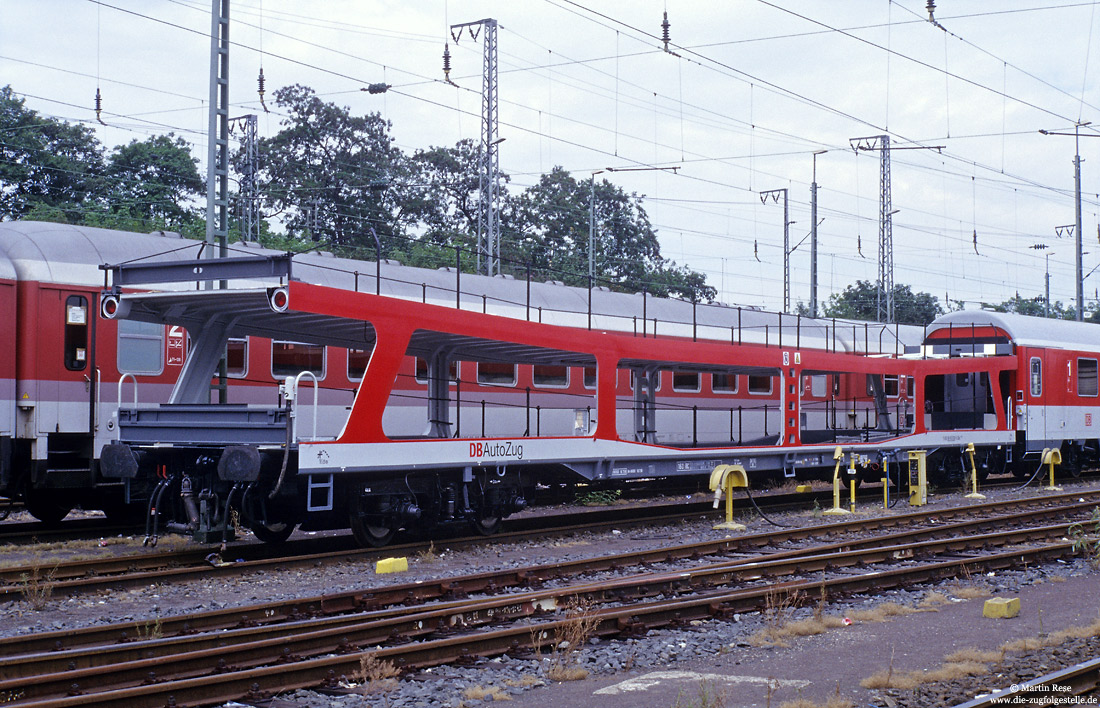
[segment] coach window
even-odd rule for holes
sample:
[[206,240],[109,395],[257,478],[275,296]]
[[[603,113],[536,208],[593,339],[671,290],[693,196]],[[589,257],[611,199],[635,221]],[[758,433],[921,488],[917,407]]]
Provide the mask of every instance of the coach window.
[[516,372],[516,365],[512,364],[491,362],[477,362],[477,380],[478,384],[503,386],[515,386],[517,377]]
[[272,376],[278,377],[294,376],[303,371],[309,371],[320,379],[324,378],[325,348],[319,345],[298,342],[282,341],[272,341]]
[[897,397],[899,394],[899,377],[896,375],[884,375],[884,392],[887,397]]
[[88,302],[85,297],[73,295],[65,300],[64,359],[66,368],[75,371],[80,371],[85,369],[87,365],[88,326],[87,322]]
[[248,342],[247,338],[228,338],[226,352],[227,374],[232,377],[244,377],[247,373],[248,349]]
[[144,374],[158,375],[163,370],[164,334],[165,329],[163,325],[132,320],[118,320],[118,335],[117,366],[119,373]]
[[534,386],[542,388],[566,388],[569,384],[569,372],[568,367],[556,365],[534,365],[532,374]]
[[769,376],[748,375],[748,392],[751,394],[770,394],[772,391],[772,381],[773,377]]
[[738,378],[736,374],[720,374],[716,373],[711,375],[712,389],[714,393],[731,394],[737,393],[738,387]]
[[1042,364],[1041,359],[1037,357],[1030,358],[1030,384],[1031,396],[1036,397],[1041,396],[1042,392]]
[[1080,358],[1076,361],[1078,365],[1077,382],[1078,395],[1083,396],[1094,397],[1098,395],[1097,360]]
[[[426,360],[417,356],[415,359],[415,371],[414,376],[417,383],[426,385],[428,382],[428,365]],[[451,385],[454,385],[459,376],[459,366],[457,361],[453,360],[449,362],[449,380]]]
[[673,371],[672,378],[673,391],[678,392],[682,392],[695,393],[701,390],[700,374],[696,372]]
[[347,351],[348,358],[347,367],[347,374],[349,381],[358,381],[362,380],[370,358],[371,350],[349,349]]

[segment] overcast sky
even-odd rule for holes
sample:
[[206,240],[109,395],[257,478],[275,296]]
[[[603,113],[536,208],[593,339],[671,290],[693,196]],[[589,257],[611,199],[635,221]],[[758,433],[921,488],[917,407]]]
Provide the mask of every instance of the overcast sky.
[[[279,87],[299,82],[357,113],[379,111],[393,123],[393,135],[405,152],[479,136],[482,38],[448,38],[447,25],[490,17],[499,21],[501,166],[517,191],[557,164],[583,179],[606,167],[679,166],[678,172],[605,173],[597,176],[643,195],[666,256],[705,273],[724,302],[780,309],[783,291],[782,204],[760,204],[760,190],[789,189],[792,247],[807,236],[814,151],[819,188],[820,300],[857,279],[876,280],[880,154],[853,152],[849,139],[889,133],[894,147],[943,147],[892,152],[895,282],[971,305],[1042,294],[1046,254],[1050,254],[1052,299],[1073,302],[1073,239],[1056,237],[1055,227],[1073,223],[1073,136],[1042,136],[1039,131],[1073,132],[1075,121],[1100,121],[1100,51],[1095,2],[938,0],[938,27],[927,21],[926,0],[675,0],[347,1],[233,0],[231,7],[231,116],[259,112],[261,136],[277,133],[282,115],[260,108],[255,81],[262,64],[269,96]],[[42,114],[92,126],[108,147],[172,130],[191,142],[205,172],[210,2],[190,0],[0,0],[0,85],[9,84]],[[1100,139],[1082,137],[1084,272],[1100,264]],[[809,240],[791,254],[792,302],[809,299]],[[443,42],[451,42],[454,87],[442,82]],[[93,120],[96,85],[102,89],[105,127]],[[368,95],[359,89],[374,81],[393,84],[386,95]],[[662,13],[668,10],[671,55],[660,44]],[[1086,302],[1095,301],[1100,270],[1085,280]],[[1100,136],[1091,125],[1081,135]]]

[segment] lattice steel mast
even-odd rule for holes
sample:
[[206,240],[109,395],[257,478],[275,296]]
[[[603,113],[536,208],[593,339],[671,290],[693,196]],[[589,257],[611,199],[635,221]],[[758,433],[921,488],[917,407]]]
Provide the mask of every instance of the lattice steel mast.
[[476,41],[478,34],[483,30],[482,128],[481,133],[479,183],[480,202],[479,207],[477,270],[491,276],[500,272],[499,169],[499,156],[498,147],[502,140],[499,136],[497,20],[487,18],[478,21],[451,25],[451,34],[457,45],[464,29],[468,29],[470,37]]
[[228,143],[229,121],[228,117],[229,95],[229,0],[212,0],[208,144],[207,173],[206,245],[207,258],[227,256],[228,218]]

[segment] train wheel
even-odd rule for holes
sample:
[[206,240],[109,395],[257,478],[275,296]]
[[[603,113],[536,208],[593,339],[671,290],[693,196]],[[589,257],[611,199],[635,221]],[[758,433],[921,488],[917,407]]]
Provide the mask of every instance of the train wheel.
[[28,489],[24,498],[25,507],[33,516],[44,524],[53,525],[57,524],[66,517],[73,507],[50,495],[49,490],[34,490]]
[[381,547],[390,543],[398,529],[389,527],[372,525],[357,515],[353,515],[350,521],[350,525],[354,538],[359,545],[366,547]]
[[469,520],[470,526],[473,532],[479,535],[486,536],[491,536],[498,532],[502,524],[502,517],[486,517]]
[[256,522],[250,528],[257,539],[266,544],[277,544],[285,542],[293,532],[295,528],[295,523],[279,522],[266,524]]
[[1081,456],[1076,445],[1064,445],[1061,451],[1063,463],[1060,467],[1061,472],[1073,478],[1079,478],[1082,472]]

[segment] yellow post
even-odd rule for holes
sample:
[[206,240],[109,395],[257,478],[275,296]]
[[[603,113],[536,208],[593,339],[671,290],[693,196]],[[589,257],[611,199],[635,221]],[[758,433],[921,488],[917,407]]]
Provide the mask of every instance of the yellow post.
[[733,521],[733,511],[732,492],[735,487],[748,488],[747,474],[742,465],[718,465],[711,473],[709,486],[714,493],[714,508],[717,508],[723,492],[726,498],[726,521],[715,525],[714,529],[739,531],[747,529],[744,525]]
[[909,464],[909,479],[910,493],[909,502],[911,506],[920,506],[927,503],[927,481],[926,458],[927,452],[923,450],[910,450],[908,454]]
[[880,479],[883,486],[884,505],[884,509],[889,509],[889,481],[888,477],[884,477]]
[[849,456],[850,463],[849,468],[850,490],[850,509],[851,513],[855,513],[856,505],[856,471],[855,467],[856,457],[854,454]]
[[1042,464],[1048,465],[1049,469],[1049,486],[1040,487],[1042,489],[1052,491],[1063,491],[1061,487],[1055,486],[1054,482],[1055,466],[1062,463],[1061,453],[1059,448],[1047,448],[1043,450]]
[[985,499],[986,496],[978,492],[978,484],[975,460],[975,447],[973,443],[967,443],[966,452],[969,456],[971,469],[972,493],[965,495],[965,498],[980,499]]
[[823,514],[828,515],[844,515],[851,512],[840,507],[840,497],[841,483],[839,475],[839,471],[843,460],[843,454],[841,446],[836,446],[833,457],[836,462],[834,472],[833,480],[834,504],[833,508],[824,511]]

